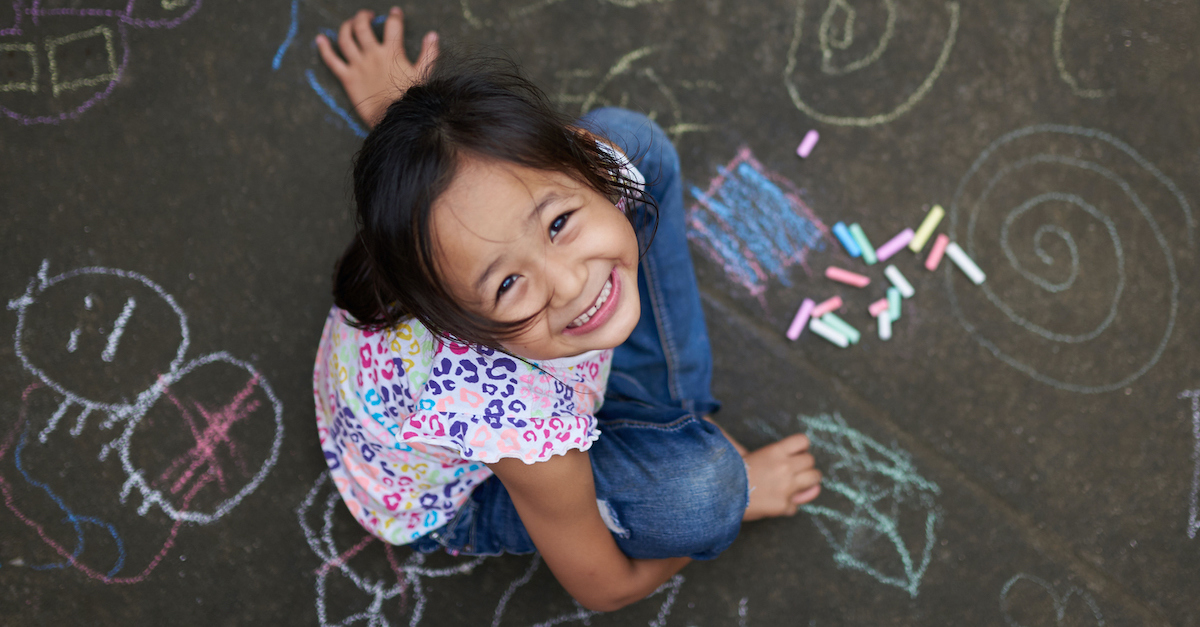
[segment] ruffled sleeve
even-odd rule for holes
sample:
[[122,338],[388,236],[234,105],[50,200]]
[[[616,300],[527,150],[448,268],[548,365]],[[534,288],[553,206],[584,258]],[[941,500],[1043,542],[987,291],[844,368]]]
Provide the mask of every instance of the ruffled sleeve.
[[527,463],[544,461],[572,450],[586,451],[599,436],[594,416],[589,415],[569,414],[542,418],[509,416],[495,417],[454,412],[422,412],[409,417],[401,431],[401,438],[408,443],[417,442],[439,446],[457,451],[464,459],[492,464],[502,458],[517,458]]

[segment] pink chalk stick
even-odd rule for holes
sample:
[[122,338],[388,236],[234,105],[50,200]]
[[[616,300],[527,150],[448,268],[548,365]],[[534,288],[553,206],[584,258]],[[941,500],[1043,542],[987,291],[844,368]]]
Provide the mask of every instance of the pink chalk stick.
[[889,308],[889,300],[885,297],[869,305],[868,311],[872,317],[877,317],[882,313],[887,312]]
[[930,271],[936,270],[940,263],[946,248],[950,241],[948,236],[944,234],[939,234],[936,239],[933,245],[925,263],[925,267]]
[[877,248],[875,252],[878,261],[884,261],[909,244],[914,236],[914,231],[910,228],[906,228],[884,244]]
[[815,129],[808,131],[797,149],[797,154],[802,158],[807,158],[813,150],[819,139],[819,133]]
[[868,277],[840,268],[833,266],[829,266],[825,272],[825,276],[829,279],[860,288],[867,286],[871,282]]
[[811,312],[811,317],[815,318],[819,318],[842,307],[843,306],[843,302],[840,296],[835,296],[816,305]]
[[806,298],[803,301],[797,313],[787,331],[786,335],[789,340],[796,340],[807,325],[815,305],[814,300]]

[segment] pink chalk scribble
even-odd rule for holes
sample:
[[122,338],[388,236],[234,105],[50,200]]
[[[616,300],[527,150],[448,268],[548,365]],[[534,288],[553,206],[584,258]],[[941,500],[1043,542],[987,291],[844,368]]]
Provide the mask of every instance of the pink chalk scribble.
[[254,375],[227,405],[215,410],[206,409],[199,401],[192,401],[193,408],[204,418],[206,425],[201,430],[192,411],[167,388],[163,393],[180,412],[195,442],[193,448],[173,461],[159,477],[159,483],[168,482],[173,474],[177,477],[168,490],[173,494],[178,494],[203,466],[205,470],[199,481],[206,477],[216,478],[222,491],[227,489],[225,474],[217,457],[220,446],[224,448],[245,476],[252,474],[229,432],[234,424],[250,416],[261,405],[259,400],[246,401],[257,387],[258,377]]

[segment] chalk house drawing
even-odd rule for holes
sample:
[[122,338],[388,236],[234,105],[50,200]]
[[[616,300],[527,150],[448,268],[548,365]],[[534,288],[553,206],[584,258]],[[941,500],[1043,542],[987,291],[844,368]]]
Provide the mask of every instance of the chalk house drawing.
[[[1173,181],[1126,143],[1103,131],[1065,125],[1038,125],[1007,133],[988,146],[969,168],[957,187],[949,212],[949,234],[976,260],[988,268],[989,282],[960,293],[948,264],[945,278],[953,313],[971,336],[1002,362],[1049,386],[1082,393],[1099,393],[1119,389],[1138,379],[1157,363],[1170,340],[1178,315],[1180,283],[1170,239],[1185,237],[1187,246],[1194,248],[1195,221],[1190,204]],[[1129,264],[1137,270],[1139,297],[1129,297]],[[1004,315],[1000,320],[978,304],[981,296]],[[1135,336],[1154,336],[1158,341],[1142,346],[1130,340]],[[1115,356],[1101,363],[1096,360],[1098,353]],[[1164,231],[1160,224],[1184,227]]]
[[[1059,594],[1051,584],[1035,576],[1023,573],[1019,573],[1007,581],[1001,590],[999,601],[1001,612],[1008,627],[1034,627],[1040,625],[1062,625],[1068,618],[1071,625],[1093,624],[1097,627],[1104,627],[1105,623],[1102,613],[1095,599],[1087,592],[1073,586],[1068,586],[1065,594]],[[1042,604],[1043,597],[1048,597],[1052,604],[1053,619],[1038,611]],[[1082,621],[1077,620],[1081,613],[1085,616],[1090,613],[1090,617]],[[1020,618],[1035,621],[1033,622],[1021,622]],[[1078,599],[1079,603],[1072,603],[1073,599]]]
[[79,116],[112,93],[129,67],[129,29],[172,29],[192,17],[201,5],[201,0],[132,0],[120,3],[93,0],[85,3],[35,0],[14,0],[11,13],[0,8],[0,68],[5,69],[9,80],[0,84],[0,113],[23,124],[56,124]]
[[810,252],[824,250],[830,231],[800,198],[800,192],[790,181],[768,170],[754,158],[749,148],[743,146],[732,161],[718,168],[718,176],[711,180],[707,190],[689,185],[689,193],[696,202],[688,210],[688,238],[720,266],[732,281],[743,287],[766,308],[765,292],[771,278],[790,287],[789,267],[799,264],[811,275],[806,261]]
[[[84,267],[51,276],[46,261],[23,295],[8,302],[8,309],[16,312],[15,354],[35,381],[23,391],[21,414],[0,442],[0,488],[7,511],[62,561],[26,565],[39,570],[70,567],[104,583],[140,583],[170,550],[182,523],[210,524],[227,514],[260,485],[276,462],[283,437],[282,406],[268,382],[249,364],[221,351],[184,362],[189,343],[188,319],[171,294],[142,274],[112,268]],[[147,533],[146,516],[153,510],[172,522],[160,533]],[[126,559],[132,546],[160,542],[162,547],[140,551],[144,565]],[[85,551],[86,538],[97,532],[111,551]],[[55,407],[48,416],[32,415],[35,407]],[[140,574],[125,575],[141,566]],[[70,476],[56,471],[71,468]]]
[[841,567],[863,572],[882,583],[900,588],[915,598],[930,561],[941,516],[936,500],[942,491],[936,484],[920,476],[907,452],[885,446],[849,426],[838,413],[814,417],[799,417],[813,448],[828,464],[822,484],[825,492],[818,502],[800,507],[809,515],[835,552],[835,562]]
[[[809,19],[818,12],[810,9],[808,0],[797,0],[792,36],[783,77],[785,86],[796,108],[818,121],[839,126],[871,126],[888,123],[907,113],[925,97],[943,72],[956,40],[960,13],[959,2],[948,2],[944,5],[948,24],[941,38],[940,50],[928,74],[911,93],[899,96],[899,104],[878,113],[857,112],[850,115],[823,110],[830,105],[814,105],[826,88],[834,92],[853,93],[858,84],[873,92],[879,88],[879,79],[901,65],[895,63],[888,70],[878,69],[880,76],[870,78],[867,73],[885,54],[894,53],[894,40],[898,34],[903,38],[919,37],[922,33],[908,32],[908,22],[922,22],[931,30],[940,19],[910,17],[900,26],[900,0],[882,0],[883,16],[873,12],[871,21],[847,0],[830,0],[816,21]],[[927,10],[923,5],[904,10],[920,12]],[[852,108],[857,104],[850,98],[845,106]],[[912,51],[905,49],[897,53],[903,55]]]
[[[295,511],[309,547],[322,563],[316,570],[316,608],[320,627],[391,627],[405,624],[416,627],[424,618],[434,586],[457,585],[443,580],[469,574],[485,562],[485,557],[460,557],[457,564],[439,568],[428,565],[429,556],[383,542],[359,528],[341,504],[343,500],[326,471],[317,479]],[[512,624],[514,619],[505,620],[506,612],[514,596],[541,568],[541,558],[535,555],[502,559],[528,559],[524,572],[509,584],[495,606],[490,627]],[[677,574],[653,592],[643,603],[658,604],[656,614],[647,627],[665,627],[685,578]],[[575,603],[574,609],[535,623],[520,623],[543,627],[573,623],[588,625],[598,614]],[[746,625],[748,598],[743,598],[738,607],[739,625]],[[360,601],[352,608],[340,607],[348,596]],[[387,562],[387,569],[372,568],[374,562]],[[340,516],[348,526],[340,527],[336,519]],[[338,587],[335,600],[330,587]]]
[[1189,538],[1194,539],[1198,530],[1200,530],[1200,389],[1181,392],[1179,396],[1180,399],[1191,398],[1193,447],[1192,454],[1193,468],[1189,498],[1188,518],[1186,531]]

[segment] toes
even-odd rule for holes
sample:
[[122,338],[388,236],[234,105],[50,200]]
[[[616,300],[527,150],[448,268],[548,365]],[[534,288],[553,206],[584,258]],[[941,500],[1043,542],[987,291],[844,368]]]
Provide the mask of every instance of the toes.
[[821,490],[821,486],[819,484],[811,487],[796,494],[792,498],[792,503],[798,506],[812,501],[818,496]]

